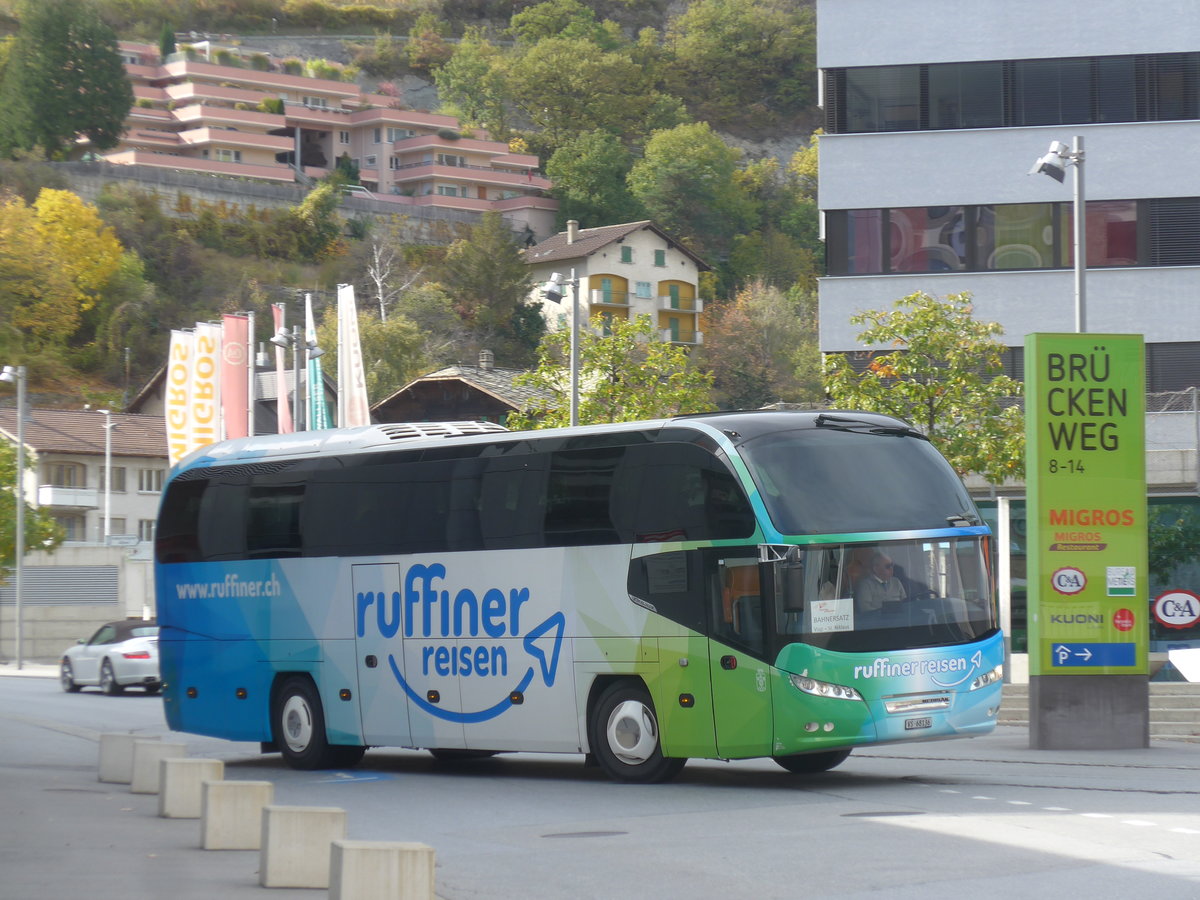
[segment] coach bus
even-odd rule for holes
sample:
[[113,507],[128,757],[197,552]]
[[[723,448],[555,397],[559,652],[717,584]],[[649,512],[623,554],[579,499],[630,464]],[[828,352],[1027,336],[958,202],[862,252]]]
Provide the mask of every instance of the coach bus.
[[444,761],[518,751],[576,753],[617,781],[652,782],[670,779],[691,759],[771,758],[789,772],[824,772],[867,744],[981,735],[994,729],[1001,698],[1003,652],[992,589],[987,529],[958,477],[923,434],[895,419],[867,413],[768,410],[685,416],[655,421],[519,432],[484,423],[384,425],[232,440],[196,451],[172,471],[164,491],[156,539],[156,590],[166,717],[172,730],[258,743],[301,769],[353,766],[368,747],[422,748]]

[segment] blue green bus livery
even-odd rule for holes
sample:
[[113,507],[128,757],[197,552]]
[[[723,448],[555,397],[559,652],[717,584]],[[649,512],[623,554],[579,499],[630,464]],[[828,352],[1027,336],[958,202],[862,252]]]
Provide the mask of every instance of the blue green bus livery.
[[474,423],[375,426],[230,441],[199,450],[173,470],[165,488],[156,538],[156,586],[166,715],[171,729],[263,744],[298,769],[353,765],[369,746],[426,749],[445,760],[522,750],[582,754],[616,780],[648,782],[672,778],[689,758],[772,758],[790,772],[820,772],[842,763],[857,745],[985,734],[994,728],[1001,695],[1003,653],[988,565],[989,534],[957,476],[923,436],[898,420],[860,412],[756,411],[519,433]]

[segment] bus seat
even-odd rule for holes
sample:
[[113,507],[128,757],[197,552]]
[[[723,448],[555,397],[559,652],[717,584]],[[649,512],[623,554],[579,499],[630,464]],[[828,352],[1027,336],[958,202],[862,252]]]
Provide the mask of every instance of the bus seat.
[[762,640],[762,616],[761,601],[759,595],[747,596],[737,597],[733,604],[733,631],[743,642],[755,646],[761,645]]

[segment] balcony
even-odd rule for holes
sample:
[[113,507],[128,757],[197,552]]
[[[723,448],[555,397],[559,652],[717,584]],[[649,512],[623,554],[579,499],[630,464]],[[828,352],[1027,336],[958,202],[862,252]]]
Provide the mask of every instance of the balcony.
[[62,509],[99,509],[99,492],[95,489],[49,485],[39,485],[38,490],[38,506]]
[[593,289],[588,292],[588,302],[593,306],[602,306],[628,308],[630,304],[630,292],[599,289]]
[[659,310],[671,312],[699,313],[703,312],[703,300],[696,298],[680,298],[669,296],[659,296]]
[[701,331],[681,329],[674,330],[668,329],[660,329],[660,337],[665,342],[695,346],[700,346],[703,342],[703,335]]

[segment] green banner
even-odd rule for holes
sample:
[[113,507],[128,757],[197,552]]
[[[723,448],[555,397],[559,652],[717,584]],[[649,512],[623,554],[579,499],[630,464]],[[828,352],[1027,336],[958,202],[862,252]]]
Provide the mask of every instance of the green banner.
[[1031,675],[1148,674],[1148,610],[1147,507],[1145,477],[1144,343],[1142,335],[1084,334],[1028,334],[1025,345],[1028,520],[1029,671]]

